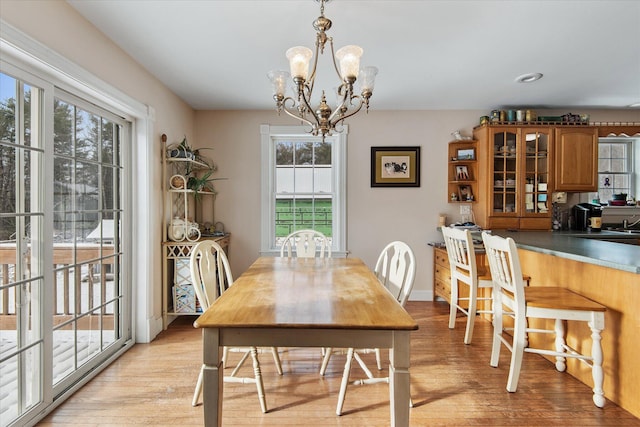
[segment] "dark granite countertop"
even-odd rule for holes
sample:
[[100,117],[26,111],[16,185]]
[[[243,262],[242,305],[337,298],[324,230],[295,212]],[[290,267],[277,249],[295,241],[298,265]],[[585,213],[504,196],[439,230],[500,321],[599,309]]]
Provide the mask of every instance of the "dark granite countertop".
[[598,233],[574,231],[520,231],[492,230],[493,234],[513,238],[519,248],[601,266],[640,274],[640,246],[621,243],[615,243],[602,240],[611,238],[616,239],[640,239],[640,235],[618,233],[604,230]]

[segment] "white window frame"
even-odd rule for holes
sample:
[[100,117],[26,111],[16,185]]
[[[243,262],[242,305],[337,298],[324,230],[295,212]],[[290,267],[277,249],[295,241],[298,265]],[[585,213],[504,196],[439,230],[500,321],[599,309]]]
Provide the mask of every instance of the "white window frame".
[[[603,137],[598,140],[599,144],[621,143],[627,145],[627,156],[626,160],[627,166],[627,172],[622,173],[618,172],[605,171],[598,169],[598,194],[599,196],[602,189],[600,179],[600,174],[621,175],[629,175],[629,188],[628,193],[633,196],[640,184],[638,182],[639,177],[635,159],[640,158],[638,152],[640,149],[640,139],[634,138]],[[602,202],[606,202],[608,200],[601,200]]]
[[[262,166],[261,179],[261,255],[276,256],[280,254],[280,248],[275,246],[275,177],[276,171],[275,142],[283,137],[304,137],[306,141],[322,141],[321,137],[310,136],[307,126],[274,126],[263,123],[260,127],[261,139],[261,162]],[[346,246],[346,220],[347,216],[346,207],[346,183],[347,143],[348,128],[346,124],[339,133],[324,138],[332,142],[332,189],[334,189],[332,204],[333,219],[332,224],[332,257],[346,257],[348,253]]]

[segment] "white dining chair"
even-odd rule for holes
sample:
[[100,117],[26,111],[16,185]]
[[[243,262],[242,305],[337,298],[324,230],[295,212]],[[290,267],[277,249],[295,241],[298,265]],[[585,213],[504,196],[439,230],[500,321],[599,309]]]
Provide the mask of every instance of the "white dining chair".
[[[411,248],[405,242],[395,241],[388,244],[382,251],[377,260],[374,272],[380,282],[403,307],[407,301],[411,293],[415,279],[416,265],[415,256]],[[356,385],[372,384],[382,382],[389,383],[389,377],[375,377],[360,356],[362,354],[375,352],[378,370],[382,370],[380,349],[362,349],[348,348],[336,410],[336,415],[341,415],[348,385],[352,363],[355,359],[366,375],[365,379],[356,380],[350,383]],[[321,369],[321,374],[324,375],[330,357],[334,349],[326,349],[325,355]]]
[[[493,368],[498,366],[500,351],[503,344],[512,352],[506,390],[513,393],[517,389],[523,358],[524,351],[556,358],[555,366],[558,371],[566,371],[566,357],[576,358],[591,368],[593,380],[593,400],[596,406],[603,407],[605,403],[603,387],[604,373],[602,365],[603,357],[601,342],[601,332],[604,328],[604,315],[607,307],[565,288],[554,286],[533,286],[525,287],[517,248],[513,239],[496,236],[483,232],[482,236],[493,280],[494,315],[493,317],[494,327],[492,349],[490,364]],[[592,342],[590,355],[582,353],[566,344],[565,335],[565,321],[582,321],[587,323],[591,331]],[[555,349],[525,347],[525,333],[546,333],[555,335]],[[526,319],[554,319],[554,330],[527,328]],[[504,333],[503,322],[503,305],[514,314],[514,326],[511,335]]]
[[280,256],[290,258],[294,256],[302,258],[326,257],[331,258],[331,246],[327,237],[322,233],[318,231],[310,229],[304,229],[290,233],[283,242],[281,249]]
[[[490,274],[484,269],[479,272],[473,240],[470,231],[466,229],[456,229],[449,227],[441,227],[449,260],[451,281],[451,288],[449,324],[449,329],[454,329],[458,310],[467,316],[466,327],[464,339],[464,344],[471,344],[475,321],[477,314],[492,314],[492,309],[477,310],[478,301],[492,301],[491,296],[485,297],[478,297],[479,289],[491,289],[493,285]],[[460,286],[466,286],[468,290],[468,297],[461,297]]]
[[[190,259],[190,266],[192,282],[196,296],[203,311],[207,310],[219,296],[223,294],[225,290],[233,284],[233,280],[228,260],[224,251],[216,242],[209,240],[199,242],[192,248]],[[266,400],[258,356],[262,349],[253,346],[249,347],[224,347],[223,351],[222,366],[224,370],[230,352],[236,352],[244,354],[229,376],[224,376],[224,382],[255,383],[257,388],[261,408],[263,413],[267,412]],[[254,374],[254,378],[243,378],[236,375],[250,355],[252,357]],[[191,405],[196,406],[202,392],[202,386],[204,363],[198,377]],[[282,376],[282,367],[277,348],[271,346],[270,350],[272,354],[277,371]]]

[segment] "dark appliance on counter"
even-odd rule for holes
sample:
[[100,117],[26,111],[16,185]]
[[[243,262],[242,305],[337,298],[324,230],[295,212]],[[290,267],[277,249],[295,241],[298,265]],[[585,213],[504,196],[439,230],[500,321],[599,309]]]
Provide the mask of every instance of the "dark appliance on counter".
[[573,229],[581,231],[600,231],[602,223],[601,221],[602,213],[602,206],[589,203],[579,203],[581,204],[574,205],[572,209],[573,221]]

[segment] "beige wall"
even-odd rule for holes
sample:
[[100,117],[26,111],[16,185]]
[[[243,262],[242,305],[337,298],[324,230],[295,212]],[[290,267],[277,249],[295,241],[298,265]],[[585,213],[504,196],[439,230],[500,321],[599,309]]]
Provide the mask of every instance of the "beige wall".
[[[446,203],[446,169],[447,145],[452,131],[459,129],[468,136],[482,112],[474,111],[371,111],[349,119],[347,178],[347,248],[352,256],[361,258],[372,268],[381,249],[392,240],[405,240],[413,249],[418,260],[416,281],[413,298],[430,298],[432,287],[432,253],[426,242],[440,240],[436,226],[440,212],[454,214],[457,206]],[[216,176],[229,178],[216,184],[218,194],[215,205],[215,220],[223,222],[226,230],[231,232],[230,261],[234,275],[243,271],[257,258],[260,248],[260,123],[298,125],[294,120],[278,116],[275,111],[197,111],[196,116],[196,145],[215,147],[211,154],[219,168]],[[370,147],[385,145],[421,146],[421,188],[370,188]]]

